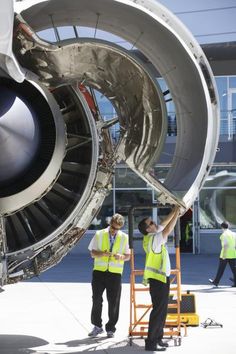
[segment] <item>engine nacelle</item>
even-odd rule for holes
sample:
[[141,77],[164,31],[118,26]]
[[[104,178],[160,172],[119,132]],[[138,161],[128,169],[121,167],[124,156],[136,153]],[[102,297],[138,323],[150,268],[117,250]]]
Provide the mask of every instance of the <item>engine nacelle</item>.
[[[15,3],[14,31],[10,31],[9,41],[13,43],[13,52],[7,50],[0,32],[0,39],[3,44],[0,48],[1,82],[0,132],[1,155],[0,160],[0,204],[2,252],[7,271],[2,274],[3,282],[15,281],[35,275],[57,263],[82,236],[97,213],[110,189],[111,181],[117,161],[123,160],[133,170],[155,188],[160,202],[180,205],[183,211],[191,206],[207,176],[215,155],[218,140],[219,120],[216,87],[210,67],[199,45],[177,18],[161,5],[151,0],[66,0],[66,12],[64,0],[34,1],[21,1]],[[175,108],[177,123],[177,136],[171,167],[164,183],[160,182],[153,171],[165,149],[167,121],[166,93],[162,91],[156,79],[157,74],[164,79]],[[91,109],[86,94],[87,89],[96,90],[110,100],[116,112],[116,118],[105,121],[98,111]],[[57,34],[60,26],[71,26],[75,32],[75,38],[62,41]],[[53,29],[58,40],[52,44],[41,39],[37,34],[44,29]],[[76,26],[88,27],[94,29],[94,38],[83,38],[78,36]],[[119,140],[114,142],[108,129],[117,122],[120,126]],[[127,42],[128,50],[108,40],[114,34]],[[107,31],[106,41],[95,37],[98,30]],[[9,4],[9,24],[13,16],[12,8]],[[129,49],[137,49],[139,56]],[[10,60],[11,64],[11,71],[6,64]]]

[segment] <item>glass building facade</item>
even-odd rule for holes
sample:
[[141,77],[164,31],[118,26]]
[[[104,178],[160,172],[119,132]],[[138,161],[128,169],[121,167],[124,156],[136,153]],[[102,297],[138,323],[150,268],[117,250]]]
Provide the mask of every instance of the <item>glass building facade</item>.
[[[202,189],[199,194],[199,198],[193,206],[188,222],[191,226],[198,225],[191,233],[191,238],[195,232],[195,239],[200,231],[211,232],[217,229],[219,235],[219,225],[223,220],[228,221],[232,228],[236,228],[236,163],[226,159],[224,163],[214,163],[210,173]],[[157,219],[156,210],[151,211],[144,208],[156,201],[156,192],[143,180],[125,165],[120,164],[116,168],[111,191],[104,203],[99,214],[92,224],[90,229],[98,229],[107,225],[112,214],[116,212],[123,214],[126,218],[126,223],[125,228],[127,228],[127,216],[129,208],[134,206],[145,207],[135,212],[134,223],[135,229],[141,217],[148,216],[153,213],[152,217]],[[233,141],[236,133],[236,76],[222,76],[216,78],[219,95],[221,113],[220,132],[220,140],[227,142]],[[173,101],[167,102],[168,116],[168,136],[175,136],[177,131]],[[101,112],[105,119],[115,114],[114,110],[109,101],[107,101],[97,93],[97,99]],[[167,164],[157,165],[157,171],[158,179],[164,181],[169,167],[171,167]],[[111,132],[114,139],[118,139],[119,135],[119,126],[113,126]],[[163,92],[167,89],[163,80],[158,80]],[[181,229],[181,233],[185,233],[186,223],[184,223],[184,228]],[[191,245],[190,252],[195,246]],[[196,250],[198,241],[196,241]]]
[[[219,224],[224,220],[229,222],[231,228],[236,229],[236,150],[233,156],[224,155],[223,159],[219,162],[215,161],[211,169],[211,172],[192,207],[181,219],[181,237],[184,242],[184,250],[197,253],[204,251],[211,252],[213,245],[211,237],[207,242],[207,236],[215,237],[219,235]],[[131,170],[124,165],[119,164],[116,168],[110,193],[106,198],[102,207],[99,213],[90,226],[90,230],[98,229],[107,225],[111,216],[116,212],[120,212],[125,216],[126,220],[125,228],[127,228],[127,214],[130,207],[137,206],[141,207],[152,203],[156,201],[156,192]],[[221,119],[220,122],[220,143],[222,140],[226,144],[235,142],[236,130],[236,76],[216,76],[216,82],[219,95]],[[86,37],[106,39],[108,34],[111,41],[127,49],[135,49],[132,43],[129,43],[121,38],[106,32],[92,28],[71,26],[52,28],[37,33],[41,38],[54,43],[65,39],[82,37]],[[168,144],[168,138],[172,138],[172,144],[177,133],[175,110],[174,104],[169,93],[165,93],[165,98],[168,115],[168,126],[166,143]],[[96,99],[101,114],[106,121],[116,116],[116,112],[110,101],[98,92],[96,92]],[[155,171],[155,176],[163,182],[170,167],[170,162],[156,166]],[[139,209],[135,215],[135,226],[136,228],[140,218],[150,214],[150,210],[145,209]],[[119,140],[119,125],[115,124],[109,130],[114,141]],[[168,91],[168,87],[163,79],[158,79],[158,83],[163,93]],[[152,218],[157,219],[158,217],[156,210],[152,210]],[[188,245],[190,239],[190,248]]]

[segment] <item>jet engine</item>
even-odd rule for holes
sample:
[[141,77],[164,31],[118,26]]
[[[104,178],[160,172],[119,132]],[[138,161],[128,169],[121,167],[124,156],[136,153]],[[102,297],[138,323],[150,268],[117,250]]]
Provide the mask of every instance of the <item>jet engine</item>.
[[[61,0],[15,1],[4,0],[4,11],[1,15],[0,38],[0,132],[0,225],[1,277],[4,284],[32,277],[54,265],[78,242],[98,212],[111,187],[111,181],[117,162],[123,161],[156,190],[159,202],[180,205],[183,212],[191,206],[207,176],[216,152],[219,126],[219,113],[215,82],[209,65],[200,47],[193,37],[177,18],[164,7],[154,0]],[[167,132],[167,102],[170,98],[174,104],[177,122],[177,134],[171,167],[163,184],[158,178],[158,162],[164,150]],[[109,100],[114,108],[115,114],[110,120],[104,119],[96,104],[94,92],[98,92]],[[111,135],[111,127],[119,124],[119,139],[115,142]],[[53,41],[42,39],[41,32],[47,30],[56,37]],[[59,33],[69,29],[73,32],[72,38],[62,39]],[[168,88],[163,92],[157,80],[157,76],[163,78]],[[114,42],[114,37],[118,38],[126,46]],[[88,98],[95,102],[92,108]],[[97,35],[103,32],[103,38]]]

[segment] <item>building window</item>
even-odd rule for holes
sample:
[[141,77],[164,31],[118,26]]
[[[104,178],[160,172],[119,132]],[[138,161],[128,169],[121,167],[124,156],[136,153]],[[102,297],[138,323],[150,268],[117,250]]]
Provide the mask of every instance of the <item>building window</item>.
[[227,135],[230,141],[235,133],[236,134],[236,76],[223,76],[221,77],[216,77],[217,88],[218,90],[220,107],[221,111],[221,115],[220,134],[223,135]]
[[220,225],[222,221],[226,221],[230,224],[231,228],[236,228],[236,212],[235,214],[236,206],[236,166],[224,169],[221,167],[214,167],[211,171],[211,173],[206,182],[203,189],[201,190],[199,199],[200,211],[200,227],[203,229],[219,229]]
[[146,188],[148,187],[146,182],[141,178],[133,171],[130,168],[126,167],[117,167],[115,171],[115,187],[118,188]]
[[144,217],[148,217],[152,215],[152,211],[144,207],[152,205],[152,189],[146,190],[124,190],[118,189],[115,194],[116,194],[115,201],[116,199],[115,207],[116,211],[124,216],[126,221],[125,225],[125,229],[128,229],[128,212],[131,207],[143,207],[145,208],[135,210],[134,217],[134,228],[137,229],[138,224]]

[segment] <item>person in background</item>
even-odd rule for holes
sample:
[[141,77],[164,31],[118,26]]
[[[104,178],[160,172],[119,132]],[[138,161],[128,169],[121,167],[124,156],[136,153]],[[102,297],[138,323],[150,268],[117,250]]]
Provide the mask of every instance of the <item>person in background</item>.
[[119,316],[119,311],[121,291],[121,277],[123,270],[124,262],[130,260],[130,252],[128,242],[128,235],[121,231],[124,224],[124,220],[123,216],[119,214],[116,214],[111,217],[110,224],[107,228],[97,231],[90,243],[88,249],[90,250],[92,258],[94,258],[94,265],[92,279],[92,301],[91,322],[94,326],[92,330],[88,335],[91,337],[95,337],[104,332],[102,324],[102,315],[103,293],[106,290],[108,305],[108,321],[105,326],[108,338],[113,337],[116,330],[116,326]]
[[236,287],[236,270],[235,266],[236,258],[236,237],[235,233],[228,229],[229,225],[225,222],[221,223],[221,227],[223,231],[221,235],[220,234],[221,246],[221,251],[219,259],[219,263],[217,273],[214,279],[215,280],[209,279],[210,283],[217,287],[224,272],[227,264],[228,263],[230,267],[233,274],[233,283],[232,287]]
[[145,218],[138,224],[139,231],[144,235],[143,242],[143,247],[146,253],[146,259],[144,273],[144,283],[149,283],[149,286],[152,303],[152,310],[150,314],[149,320],[148,335],[145,341],[145,351],[165,351],[169,344],[163,341],[163,334],[167,313],[169,298],[170,281],[169,278],[171,269],[169,255],[166,247],[165,247],[168,237],[174,228],[176,224],[179,214],[179,207],[176,206],[158,226],[151,218]]

